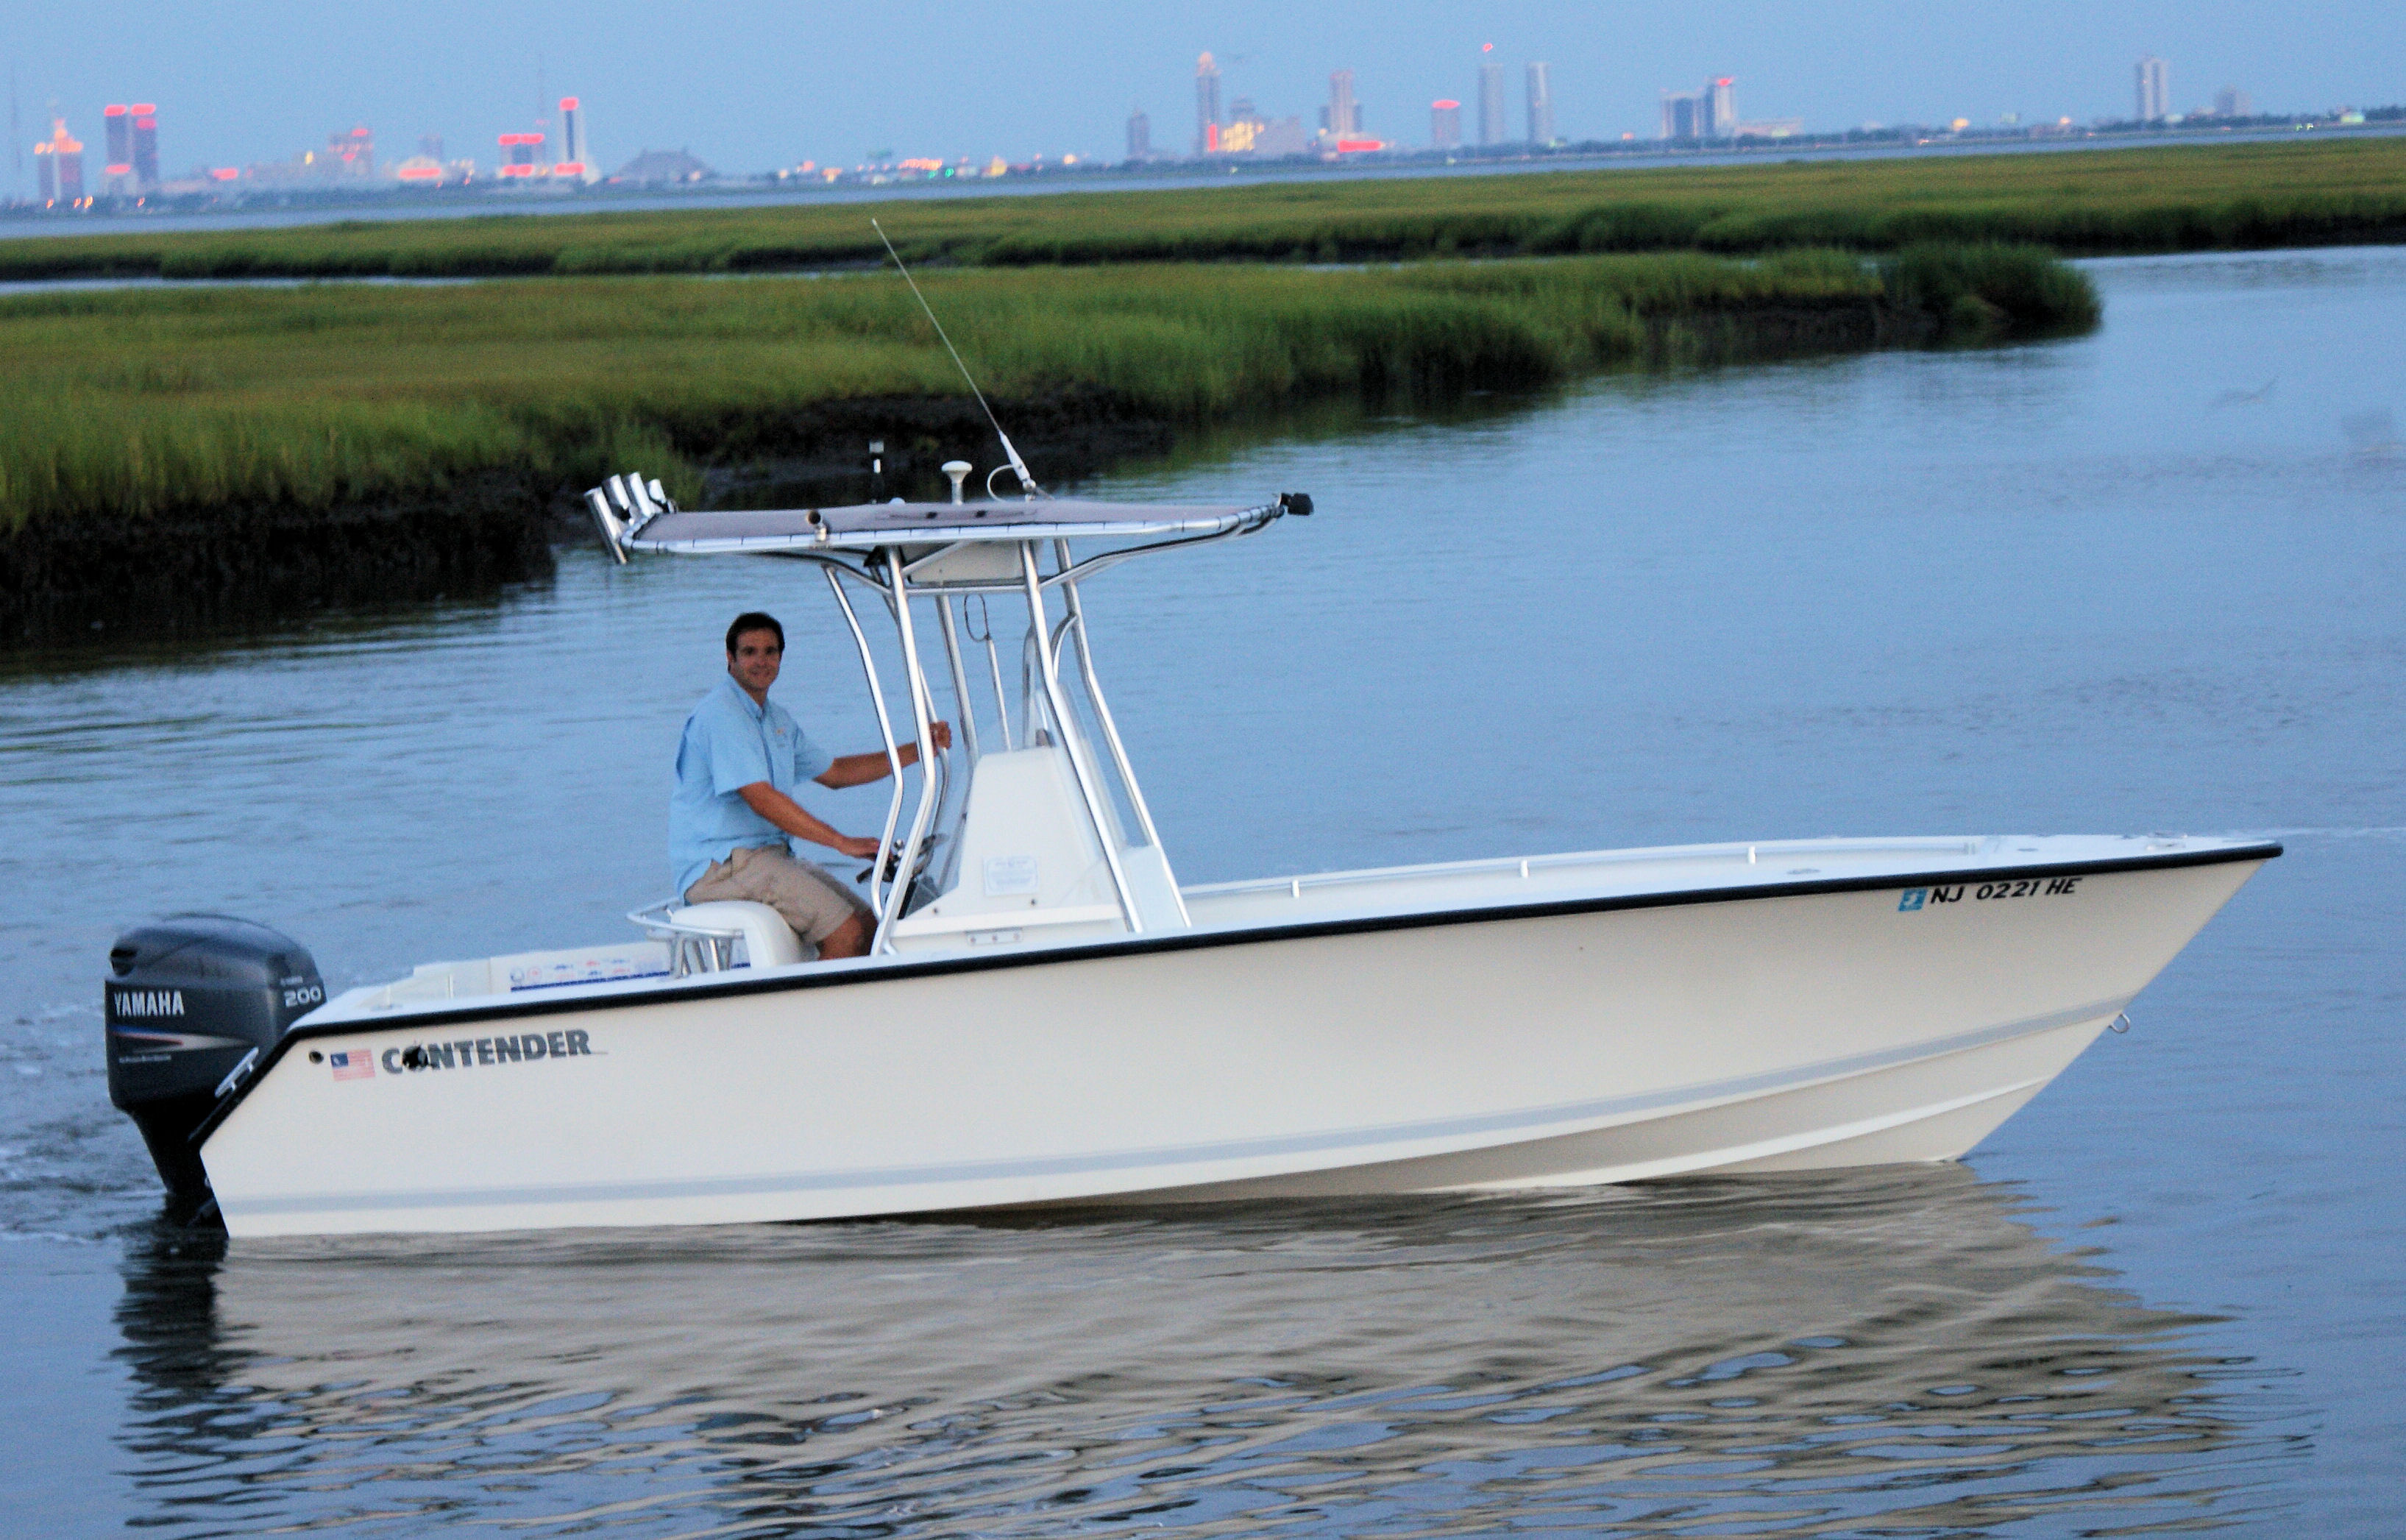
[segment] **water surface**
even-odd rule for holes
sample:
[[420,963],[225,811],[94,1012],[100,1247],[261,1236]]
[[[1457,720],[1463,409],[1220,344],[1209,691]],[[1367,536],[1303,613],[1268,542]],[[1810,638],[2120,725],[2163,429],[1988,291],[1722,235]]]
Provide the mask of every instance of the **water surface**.
[[[731,560],[613,567],[577,551],[553,583],[486,600],[339,618],[197,652],[126,638],[9,660],[0,677],[0,1265],[8,1281],[9,1491],[29,1526],[418,1533],[440,1519],[559,1533],[1889,1533],[2067,1535],[2209,1528],[2372,1535],[2395,1530],[2406,1358],[2399,908],[2406,892],[2406,452],[2405,251],[2101,262],[2107,326],[2071,343],[1606,380],[1475,414],[1207,445],[1090,488],[1143,497],[1310,490],[1323,511],[1234,546],[1118,571],[1091,592],[1099,660],[1183,879],[1691,840],[2031,830],[2272,832],[2289,845],[2100,1045],[1961,1166],[1493,1201],[1258,1207],[668,1234],[218,1248],[157,1233],[151,1173],[100,1077],[97,975],[117,927],[170,908],[225,909],[291,930],[342,985],[429,960],[619,935],[623,911],[665,890],[665,762],[737,608],[777,611],[793,633],[783,699],[842,747],[873,737],[839,625],[807,573]],[[825,799],[840,827],[872,828],[883,802],[868,790]]]

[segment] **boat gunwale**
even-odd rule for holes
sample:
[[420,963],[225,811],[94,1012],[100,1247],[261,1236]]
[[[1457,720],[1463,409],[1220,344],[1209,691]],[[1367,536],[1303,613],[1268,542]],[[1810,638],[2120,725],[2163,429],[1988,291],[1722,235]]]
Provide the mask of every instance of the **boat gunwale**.
[[1985,868],[1900,871],[1808,881],[1530,900],[1523,902],[1141,935],[986,954],[946,953],[903,961],[882,958],[849,968],[668,987],[654,985],[622,995],[510,1000],[444,1010],[297,1024],[288,1029],[239,1086],[212,1109],[187,1138],[199,1150],[298,1043],[333,1037],[715,999],[796,990],[833,988],[961,973],[1054,966],[1066,963],[1264,942],[1645,909],[1842,894],[1952,883],[2139,872],[2275,859],[2286,853],[2280,841],[2265,841],[2198,850]]

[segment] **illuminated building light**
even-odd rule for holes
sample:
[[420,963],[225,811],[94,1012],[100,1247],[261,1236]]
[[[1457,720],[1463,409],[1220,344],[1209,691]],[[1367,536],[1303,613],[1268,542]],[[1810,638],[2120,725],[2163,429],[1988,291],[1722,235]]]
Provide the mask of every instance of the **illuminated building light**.
[[1388,148],[1387,142],[1367,138],[1338,138],[1334,147],[1338,153],[1357,153],[1381,150]]
[[232,181],[237,179],[240,170],[235,167],[222,167],[220,168],[211,168],[208,173],[211,178],[219,181]]
[[506,152],[504,162],[498,169],[502,177],[526,178],[547,175],[550,167],[537,164],[536,148],[545,143],[545,135],[540,133],[518,133],[500,135],[497,143]]

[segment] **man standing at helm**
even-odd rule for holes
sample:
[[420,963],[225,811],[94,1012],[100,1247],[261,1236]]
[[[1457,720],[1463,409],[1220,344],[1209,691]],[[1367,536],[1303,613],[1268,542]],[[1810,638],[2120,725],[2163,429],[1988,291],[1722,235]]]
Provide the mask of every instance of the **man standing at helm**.
[[[768,904],[823,958],[859,956],[866,952],[877,921],[865,903],[830,873],[792,855],[789,838],[824,845],[850,857],[875,858],[881,847],[875,839],[843,835],[801,807],[793,795],[804,780],[839,789],[881,780],[892,770],[882,750],[830,758],[806,737],[786,711],[767,699],[780,671],[785,639],[781,623],[764,613],[740,615],[727,630],[727,675],[695,708],[686,723],[677,756],[670,824],[677,887],[686,901],[746,900]],[[935,722],[929,733],[938,748],[950,748],[948,724]],[[902,745],[899,761],[907,768],[920,758],[917,744]]]

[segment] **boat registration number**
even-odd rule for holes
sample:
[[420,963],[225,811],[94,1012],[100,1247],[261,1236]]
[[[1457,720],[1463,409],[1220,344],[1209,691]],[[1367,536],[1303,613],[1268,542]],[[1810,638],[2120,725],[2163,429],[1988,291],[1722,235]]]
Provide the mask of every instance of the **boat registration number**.
[[2073,896],[2083,879],[2078,876],[2003,880],[1990,883],[1941,885],[1903,890],[1898,907],[1900,912],[1918,911],[1931,906],[1971,900],[1975,902],[2044,897]]

